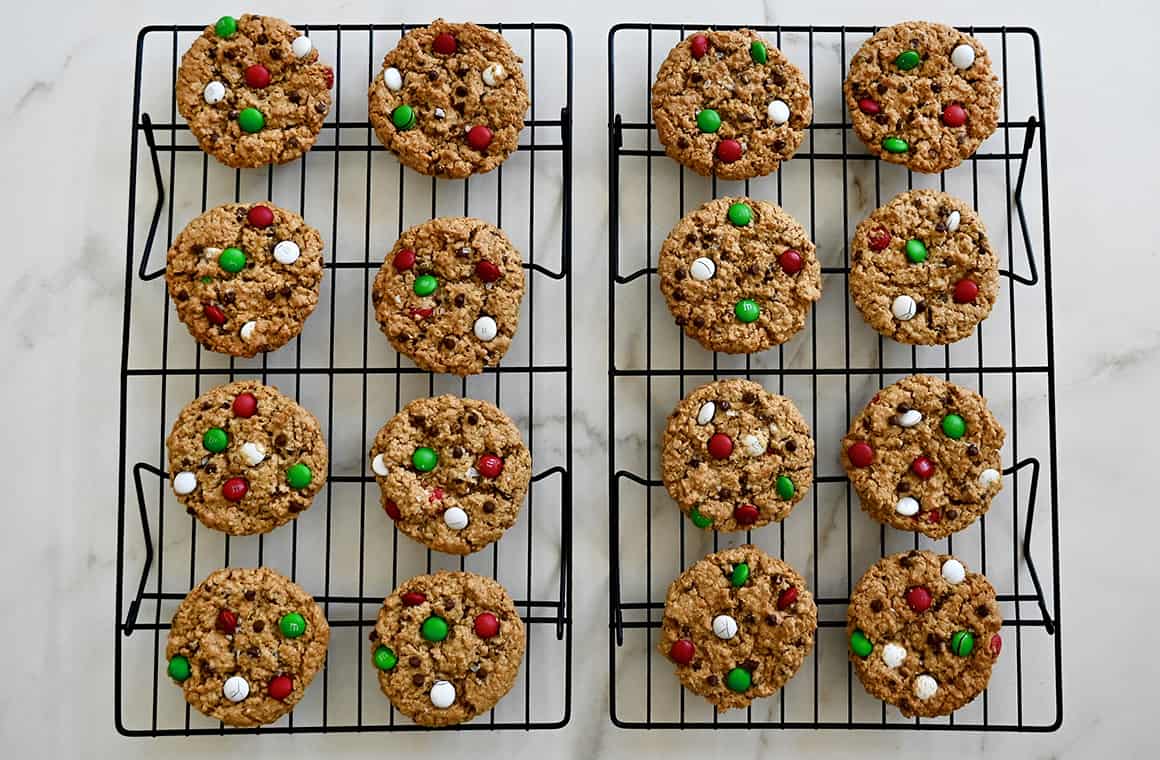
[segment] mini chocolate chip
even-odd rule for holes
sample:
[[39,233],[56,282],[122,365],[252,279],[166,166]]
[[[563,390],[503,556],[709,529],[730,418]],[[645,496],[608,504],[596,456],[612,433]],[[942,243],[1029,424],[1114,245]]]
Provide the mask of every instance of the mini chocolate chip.
[[273,300],[277,294],[275,290],[271,288],[272,289],[266,289],[264,292],[265,297],[269,300]]
[[774,141],[773,146],[775,151],[780,152],[785,149],[786,145],[784,140],[779,139]]
[[202,671],[206,673],[214,673],[207,660],[201,659],[203,660],[199,660],[199,666]]
[[435,69],[429,70],[427,76],[430,81],[436,81],[438,78],[438,72]]
[[304,503],[295,501],[290,503],[288,507],[288,510],[293,513],[297,513],[305,510],[308,505]]
[[672,298],[677,301],[681,301],[685,298],[683,292],[679,289],[675,289],[672,294]]
[[270,50],[269,53],[270,57],[274,60],[280,60],[282,56],[282,53],[280,49],[275,47]]
[[234,291],[226,291],[222,296],[223,302],[228,305],[235,303],[236,299],[236,295]]
[[776,625],[777,621],[776,622],[776,617],[772,614],[767,614],[765,618],[765,622],[769,625]]
[[292,294],[292,290],[290,286],[286,285],[281,288],[280,293],[283,297],[290,297]]
[[445,602],[444,608],[449,611],[455,609],[455,601],[452,599],[450,599]]
[[935,230],[939,232],[946,232],[947,228],[944,222],[940,222],[936,224]]
[[743,395],[742,399],[744,403],[751,404],[756,401],[756,394],[752,392],[746,391]]
[[718,677],[715,675],[709,675],[706,679],[706,683],[710,686],[716,686],[718,683]]
[[233,60],[235,57],[235,52],[231,49],[227,49],[223,55],[226,60]]
[[189,296],[188,291],[179,291],[176,295],[177,301],[184,301],[188,300]]
[[443,338],[441,345],[446,349],[453,349],[455,345],[455,341],[454,338],[450,336],[447,336]]
[[903,93],[907,92],[908,91],[908,87],[904,84],[900,84],[898,87],[898,92]]
[[688,461],[688,466],[691,468],[697,468],[701,465],[701,461],[697,458],[693,458]]
[[455,92],[456,96],[461,97],[465,97],[468,93],[468,89],[464,86],[461,85],[456,88]]
[[260,656],[260,650],[256,647],[252,647],[247,650],[248,655],[255,658]]
[[239,114],[237,110],[232,110],[228,112],[228,117],[231,121],[237,119]]
[[260,633],[264,630],[265,626],[265,621],[258,619],[253,624],[253,631],[256,633]]
[[489,672],[484,668],[481,667],[475,674],[477,678],[481,679],[481,680],[486,678]]
[[926,308],[925,302],[921,301],[916,303],[916,312],[919,313],[923,312]]
[[372,629],[368,636],[368,640],[372,642],[378,640],[379,634],[376,629]]
[[952,509],[946,509],[945,515],[948,519],[952,520],[956,519],[959,515],[958,510]]
[[326,103],[321,102],[317,102],[314,106],[315,111],[320,114],[324,114],[328,111]]
[[287,94],[287,99],[293,104],[298,104],[301,98],[300,94],[296,91],[292,91]]
[[688,148],[690,144],[686,138],[682,136],[678,138],[677,143],[678,149],[684,150]]
[[414,668],[420,667],[421,663],[421,659],[417,656],[411,656],[408,661],[409,665]]
[[457,446],[452,448],[452,458],[460,458],[464,455],[464,451],[462,447]]
[[875,120],[878,124],[882,125],[886,125],[889,120],[886,114],[880,113],[875,116]]
[[703,328],[705,325],[704,319],[700,317],[695,317],[693,321],[694,326],[698,328]]
[[911,560],[908,556],[903,556],[899,561],[900,565],[905,568],[909,568],[913,564]]
[[888,91],[888,86],[883,83],[879,83],[876,88],[879,95],[884,94]]
[[730,404],[727,400],[723,400],[718,403],[718,407],[723,410],[727,410],[730,408]]
[[884,607],[884,602],[880,599],[874,599],[871,603],[870,607],[873,612],[881,612]]
[[755,264],[751,264],[747,270],[748,274],[752,276],[758,276],[760,273],[760,268]]
[[990,614],[990,608],[986,605],[981,604],[977,607],[975,611],[977,616],[981,618],[987,618]]
[[941,92],[941,85],[934,81],[931,85],[931,89],[932,93],[937,93]]
[[723,500],[730,499],[732,494],[730,490],[726,488],[721,488],[718,493],[718,497]]
[[217,468],[216,464],[212,463],[207,463],[204,467],[204,471],[211,474],[217,472]]
[[748,659],[740,666],[745,670],[751,672],[755,671],[758,667],[758,662],[752,659]]
[[493,501],[486,501],[483,505],[483,511],[486,513],[494,513],[496,506]]
[[258,35],[257,39],[257,43],[262,45],[267,44],[269,40],[267,35],[263,33]]
[[674,319],[676,326],[683,327],[686,325],[686,319],[683,317],[678,317]]
[[968,456],[974,457],[978,456],[980,452],[978,446],[974,444],[969,444],[967,448],[967,452]]
[[703,78],[699,72],[693,72],[690,76],[690,81],[695,84],[701,82]]
[[896,488],[896,492],[901,493],[907,493],[910,489],[910,484],[906,481],[900,481]]
[[286,434],[279,433],[275,438],[275,445],[279,447],[285,446],[288,440]]
[[422,687],[425,681],[425,677],[421,674],[416,673],[412,677],[412,683],[417,687]]
[[196,511],[191,507],[186,507],[186,512],[191,515],[195,515]]
[[686,274],[684,270],[677,270],[674,274],[675,278],[679,281],[686,279]]
[[785,450],[791,453],[796,451],[797,447],[796,442],[792,440],[790,440],[785,443]]
[[477,424],[478,418],[475,413],[469,413],[466,419],[467,423],[472,425]]

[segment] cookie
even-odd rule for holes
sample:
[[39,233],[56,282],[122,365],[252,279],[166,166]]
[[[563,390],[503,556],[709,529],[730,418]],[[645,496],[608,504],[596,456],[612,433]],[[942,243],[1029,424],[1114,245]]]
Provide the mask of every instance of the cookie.
[[457,179],[490,171],[504,162],[516,149],[530,100],[521,68],[522,61],[500,34],[471,23],[453,24],[438,18],[429,26],[409,30],[384,60],[382,69],[369,88],[369,118],[380,141],[405,165],[425,175]]
[[321,609],[307,593],[294,582],[271,569],[262,567],[253,569],[229,568],[215,571],[185,597],[173,617],[166,648],[169,677],[182,688],[187,702],[206,716],[236,727],[251,727],[272,723],[293,709],[325,661],[330,629]]
[[503,231],[483,220],[467,217],[439,217],[406,230],[386,257],[375,280],[372,295],[376,318],[394,348],[425,370],[463,376],[481,373],[485,367],[497,365],[508,349],[517,330],[525,279],[520,255]]
[[842,442],[841,459],[854,489],[858,493],[863,511],[876,520],[904,531],[918,531],[937,540],[967,527],[990,508],[991,499],[1002,489],[1000,452],[1006,433],[987,407],[986,400],[976,392],[930,375],[911,375],[881,390],[854,419]]
[[525,649],[525,629],[508,592],[496,581],[473,573],[441,571],[432,575],[419,575],[407,581],[385,599],[370,637],[372,662],[377,670],[380,687],[394,707],[420,725],[432,727],[463,723],[493,708],[515,683]]
[[243,358],[278,349],[297,336],[317,304],[323,271],[322,236],[298,215],[267,202],[247,204],[233,203],[215,207],[189,222],[174,241],[167,254],[166,283],[178,315],[193,337],[207,349]]
[[378,432],[370,451],[371,467],[380,488],[383,508],[403,533],[435,550],[462,555],[473,553],[496,541],[516,521],[531,479],[531,457],[517,427],[501,410],[488,402],[445,395],[411,401]]
[[919,172],[936,173],[956,166],[973,153],[997,129],[1001,90],[986,49],[977,39],[942,24],[914,20],[882,29],[865,42],[853,56],[843,88],[854,131],[872,154]]
[[882,335],[907,344],[946,345],[970,336],[978,324],[989,315],[999,293],[998,257],[994,253],[981,220],[968,204],[944,192],[919,188],[899,194],[860,223],[851,242],[849,288],[853,300],[867,323]]
[[248,14],[236,19],[226,15],[204,30],[183,56],[177,73],[176,106],[203,150],[231,168],[248,168],[285,163],[301,156],[313,146],[329,110],[333,71],[322,63],[309,38],[281,19]]
[[671,584],[666,600],[658,650],[676,664],[678,677],[685,688],[708,699],[720,711],[748,706],[754,699],[773,695],[795,674],[812,649],[817,625],[816,604],[802,577],[792,567],[749,544],[711,554],[690,567]]
[[821,295],[821,271],[814,245],[803,227],[781,208],[772,203],[741,197],[713,199],[685,216],[674,227],[662,245],[658,263],[661,290],[678,325],[708,350],[732,353],[753,353],[786,342],[803,327],[809,310]]
[[847,632],[850,642],[850,661],[868,693],[899,708],[904,716],[936,717],[948,714],[972,701],[987,685],[994,664],[1002,648],[1000,632],[1002,621],[994,589],[983,575],[967,571],[963,563],[949,555],[915,550],[882,558],[864,574],[852,592],[848,609]]
[[263,534],[293,519],[311,506],[312,500],[327,482],[328,452],[320,424],[313,414],[274,388],[249,379],[214,387],[186,406],[178,416],[167,440],[170,482],[178,501],[207,527],[233,535]]
[[683,399],[670,416],[663,440],[662,473],[665,488],[696,527],[725,531],[744,530],[783,520],[804,497],[812,483],[814,444],[807,424],[791,400],[771,393],[756,382],[731,378],[700,386]]
[[732,31],[703,31],[677,43],[660,67],[652,91],[652,113],[659,140],[672,158],[701,175],[710,175],[729,180],[742,180],[769,174],[798,150],[813,115],[809,84],[800,71],[776,48],[748,29]]

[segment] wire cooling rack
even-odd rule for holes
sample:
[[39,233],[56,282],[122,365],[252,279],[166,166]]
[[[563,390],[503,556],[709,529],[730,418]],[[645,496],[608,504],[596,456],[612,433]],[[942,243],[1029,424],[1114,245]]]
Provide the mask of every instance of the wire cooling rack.
[[[334,102],[318,143],[305,158],[282,167],[244,171],[230,170],[203,154],[176,110],[173,89],[179,57],[202,30],[202,26],[150,26],[138,35],[132,121],[121,397],[114,697],[116,728],[127,736],[237,733],[191,710],[164,672],[165,641],[173,611],[189,589],[217,567],[269,565],[296,580],[322,605],[332,628],[328,662],[290,716],[252,733],[421,730],[392,708],[379,690],[366,642],[384,596],[410,576],[438,569],[465,569],[497,578],[510,591],[527,626],[527,654],[514,689],[492,712],[451,730],[558,728],[569,720],[571,680],[571,162],[572,42],[569,28],[555,24],[492,24],[524,59],[532,103],[519,148],[499,170],[464,181],[437,181],[404,169],[378,142],[367,120],[366,88],[405,29],[403,25],[299,25],[335,70]],[[444,392],[491,400],[518,424],[534,459],[533,483],[518,522],[498,543],[467,558],[436,554],[398,533],[382,510],[365,454],[378,428],[408,400]],[[264,536],[231,538],[203,527],[175,501],[167,482],[164,439],[181,406],[212,386],[248,376],[279,386],[318,416],[325,427],[331,462],[326,488],[297,520]],[[176,318],[163,279],[166,248],[185,223],[209,207],[234,201],[268,200],[299,212],[324,235],[327,250],[320,304],[295,342],[271,354],[243,361],[201,350]],[[403,228],[441,215],[476,215],[503,227],[524,256],[529,278],[516,338],[500,366],[468,379],[431,375],[395,353],[370,316],[369,283]]]
[[[814,121],[799,152],[770,177],[740,183],[700,177],[666,157],[651,120],[650,89],[660,62],[682,37],[711,25],[622,24],[609,33],[610,276],[609,287],[610,644],[611,718],[624,728],[780,728],[1049,731],[1061,726],[1062,712],[1054,377],[1045,127],[1039,39],[1029,28],[964,27],[989,49],[1004,88],[1000,128],[967,163],[937,176],[916,175],[870,156],[852,132],[841,91],[849,59],[874,27],[752,27],[770,39],[808,76],[814,100]],[[945,719],[909,719],[866,694],[848,662],[844,626],[850,588],[875,559],[914,546],[954,553],[994,583],[1003,615],[1005,647],[983,696]],[[1004,487],[984,519],[943,542],[882,527],[862,513],[840,466],[838,447],[852,417],[881,387],[914,372],[932,373],[981,391],[1006,430]],[[800,334],[773,350],[749,356],[717,355],[681,335],[657,290],[656,256],[662,240],[681,216],[705,201],[729,193],[774,200],[807,226],[823,266],[823,295]],[[703,698],[685,693],[656,644],[668,584],[686,567],[710,552],[747,541],[757,544],[801,570],[818,601],[820,622],[815,649],[800,671],[777,695],[719,716]],[[847,295],[848,246],[855,224],[897,193],[915,187],[935,187],[972,201],[985,222],[1002,265],[1001,295],[991,315],[972,337],[949,347],[909,347],[884,339],[865,325]],[[737,535],[700,531],[683,519],[659,480],[660,443],[667,415],[683,396],[706,381],[731,376],[749,377],[794,400],[809,422],[818,445],[813,488],[785,521]]]

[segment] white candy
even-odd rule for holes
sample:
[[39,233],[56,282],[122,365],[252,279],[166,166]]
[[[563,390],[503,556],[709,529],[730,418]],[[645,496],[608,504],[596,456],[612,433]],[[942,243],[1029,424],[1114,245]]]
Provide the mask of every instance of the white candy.
[[887,643],[883,649],[882,654],[883,661],[888,667],[893,669],[897,668],[905,661],[907,654],[907,650],[903,647],[894,643]]
[[376,475],[383,477],[387,477],[389,473],[389,469],[385,462],[382,454],[377,454],[372,461],[372,469]]
[[399,70],[393,67],[389,67],[384,72],[384,81],[389,90],[394,91],[400,90],[403,84],[403,78]]
[[934,678],[928,675],[924,674],[919,676],[915,679],[914,686],[914,692],[917,697],[922,700],[927,700],[934,696],[938,689],[938,685]]
[[769,428],[769,432],[773,435],[777,435],[778,431],[778,427],[776,423],[770,423]]
[[480,341],[489,342],[497,336],[498,332],[498,328],[494,319],[489,316],[482,316],[475,321],[473,329],[475,335]]
[[308,37],[303,34],[294,39],[291,46],[293,54],[300,59],[310,53],[313,48],[312,43]]
[[448,528],[455,530],[462,530],[467,526],[469,521],[467,513],[462,509],[458,507],[451,507],[444,512],[443,519]]
[[473,480],[478,478],[480,475],[479,471],[473,466],[468,466],[466,473],[466,477]]
[[716,406],[714,402],[710,401],[702,405],[698,411],[697,420],[698,425],[705,425],[713,420],[716,410]]
[[437,119],[445,119],[445,111],[441,108],[434,108],[434,114]]
[[941,574],[944,580],[955,586],[965,580],[966,572],[964,566],[957,560],[952,558],[944,562],[941,569]]
[[256,329],[256,321],[250,320],[243,324],[243,325],[240,329],[240,336],[243,340],[248,341],[251,339]]
[[894,299],[891,309],[893,316],[897,319],[903,321],[907,321],[913,318],[917,312],[917,305],[914,299],[908,295],[900,295]]
[[264,448],[259,444],[252,442],[245,442],[240,449],[242,455],[250,466],[255,466],[264,461],[266,454]]
[[946,227],[948,232],[954,232],[960,227],[961,215],[957,210],[951,212],[948,216],[946,222]]
[[724,640],[728,640],[734,637],[738,631],[738,624],[731,616],[725,615],[719,615],[713,619],[712,624],[713,631],[716,636]]
[[223,695],[232,702],[240,702],[247,698],[250,689],[248,683],[244,677],[234,675],[227,679],[224,683],[222,689]]
[[222,248],[208,247],[203,248],[203,254],[206,258],[216,262],[222,251]]
[[196,489],[198,484],[196,476],[193,472],[183,471],[178,473],[173,479],[173,487],[176,494],[181,495],[185,495],[191,493]]
[[780,125],[786,123],[790,117],[790,110],[787,104],[780,100],[773,100],[768,107],[768,115],[771,121],[776,125]]
[[999,482],[1001,478],[1001,474],[997,469],[989,468],[981,472],[978,481],[981,486],[989,488],[991,486]]
[[298,245],[292,241],[288,240],[284,240],[276,244],[273,251],[275,259],[280,263],[286,265],[293,264],[300,257],[300,249]]
[[742,443],[748,455],[755,457],[762,456],[766,450],[766,443],[756,435],[748,434],[742,437]]
[[711,259],[704,257],[698,257],[692,264],[689,271],[690,275],[694,280],[701,281],[706,281],[714,277],[716,269],[715,263]]
[[950,57],[952,62],[957,68],[965,70],[971,67],[975,60],[976,54],[972,46],[964,43],[957,46],[953,49]]
[[895,421],[899,426],[907,428],[913,427],[922,421],[923,415],[917,410],[911,408],[906,411],[895,416]]
[[898,514],[909,517],[913,516],[919,512],[919,505],[918,501],[911,497],[902,497],[896,504],[895,509]]
[[486,67],[482,73],[482,78],[486,86],[493,87],[506,78],[506,71],[502,64],[496,63],[491,63]]
[[212,81],[204,87],[203,96],[206,103],[211,104],[215,104],[223,100],[226,94],[226,88],[220,81]]
[[430,700],[435,707],[441,709],[446,709],[455,703],[456,693],[454,686],[449,681],[437,680],[432,687],[430,691]]

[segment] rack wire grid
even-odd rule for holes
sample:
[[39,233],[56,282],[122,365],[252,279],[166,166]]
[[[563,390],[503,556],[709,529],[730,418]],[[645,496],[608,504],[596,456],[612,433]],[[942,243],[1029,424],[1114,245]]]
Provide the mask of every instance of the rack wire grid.
[[[404,169],[379,143],[367,119],[367,86],[407,26],[401,25],[299,25],[334,68],[334,104],[314,150],[291,165],[246,171],[229,170],[204,154],[176,112],[173,85],[180,56],[202,30],[201,26],[149,26],[138,35],[132,117],[121,393],[115,652],[115,725],[121,734],[136,736],[215,734],[426,730],[397,714],[378,688],[366,640],[384,597],[404,579],[438,569],[464,569],[496,578],[510,591],[527,626],[527,654],[514,689],[490,713],[451,730],[559,728],[569,720],[571,680],[571,486],[572,322],[571,318],[572,42],[570,29],[558,24],[494,24],[525,62],[532,103],[518,149],[500,169],[465,181],[435,180]],[[260,729],[233,729],[192,711],[165,674],[164,645],[172,614],[189,589],[217,567],[269,565],[299,582],[324,609],[332,630],[327,665],[290,716]],[[382,510],[366,452],[377,429],[409,399],[447,392],[490,400],[506,411],[520,428],[534,461],[533,482],[519,520],[498,543],[466,558],[437,554],[399,534]],[[180,408],[214,384],[252,376],[280,387],[321,418],[331,454],[327,486],[299,519],[264,536],[233,538],[205,528],[183,510],[168,488],[164,439]],[[162,278],[166,248],[184,224],[209,207],[237,200],[267,200],[295,210],[323,233],[327,248],[320,303],[297,340],[277,351],[248,361],[203,351],[177,320]],[[468,379],[431,375],[395,354],[371,317],[370,282],[402,229],[440,215],[475,215],[503,227],[524,256],[529,277],[516,338],[500,365]]]
[[[1000,128],[971,159],[941,175],[919,176],[869,155],[852,132],[841,91],[849,58],[877,27],[758,26],[809,78],[816,113],[801,150],[774,175],[740,183],[700,177],[665,156],[651,123],[650,88],[661,60],[681,38],[709,25],[630,24],[615,25],[609,32],[610,265],[609,302],[610,683],[612,721],[623,728],[745,728],[1052,731],[1062,723],[1054,378],[1046,152],[1040,45],[1034,29],[964,26],[991,51],[1003,88]],[[997,589],[1007,645],[982,696],[945,719],[909,719],[866,694],[852,672],[844,628],[850,588],[878,557],[913,547],[952,552],[988,577]],[[861,512],[840,464],[838,447],[852,417],[881,387],[916,371],[935,374],[982,392],[1006,429],[1004,487],[984,519],[942,542],[882,527]],[[682,336],[656,289],[656,253],[677,219],[709,198],[740,193],[775,201],[807,226],[823,266],[823,294],[802,331],[783,346],[750,356],[717,355]],[[820,621],[814,651],[794,678],[775,696],[720,716],[705,700],[683,691],[668,660],[655,650],[668,584],[686,567],[709,552],[746,542],[755,543],[801,570],[818,603]],[[918,186],[939,188],[973,202],[985,222],[1001,262],[1001,298],[974,336],[948,347],[911,347],[885,340],[864,324],[847,295],[848,245],[855,224],[898,192]],[[660,442],[668,413],[688,391],[714,378],[749,377],[796,401],[818,441],[810,495],[782,522],[740,534],[718,534],[689,527],[659,480]]]

